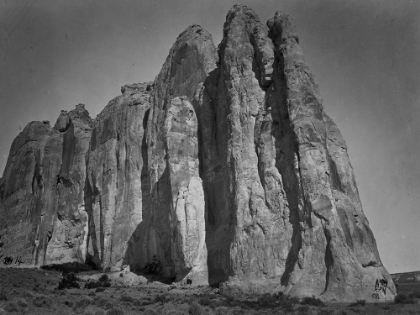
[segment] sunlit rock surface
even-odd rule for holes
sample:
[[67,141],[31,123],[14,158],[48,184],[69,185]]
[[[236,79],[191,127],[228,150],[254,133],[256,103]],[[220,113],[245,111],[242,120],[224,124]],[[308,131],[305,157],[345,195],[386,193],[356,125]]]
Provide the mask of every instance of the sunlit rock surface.
[[[152,260],[159,259],[162,274],[178,282],[219,285],[224,294],[260,294],[280,291],[297,296],[314,296],[333,301],[369,300],[377,292],[380,300],[392,300],[396,291],[391,279],[380,259],[374,237],[362,209],[353,170],[348,157],[346,144],[337,127],[324,111],[318,89],[311,72],[305,64],[298,37],[289,17],[279,11],[266,23],[261,22],[255,12],[243,5],[235,5],[227,14],[222,41],[216,51],[210,34],[198,25],[191,25],[178,37],[154,82],[124,85],[121,89],[122,95],[113,99],[93,122],[82,105],[68,113],[63,111],[52,129],[47,122],[31,122],[13,142],[5,171],[0,181],[0,252],[3,257],[21,255],[25,263],[35,265],[72,261],[85,261],[106,269],[118,270],[128,267],[140,271]],[[382,279],[388,280],[388,291],[375,291],[375,282]]]

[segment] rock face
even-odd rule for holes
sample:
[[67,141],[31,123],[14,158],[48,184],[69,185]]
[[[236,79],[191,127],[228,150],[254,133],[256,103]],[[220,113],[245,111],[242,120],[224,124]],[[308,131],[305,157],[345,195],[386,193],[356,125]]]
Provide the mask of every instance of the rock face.
[[87,218],[83,210],[83,191],[85,175],[85,157],[90,141],[90,129],[91,119],[83,104],[78,104],[75,110],[68,112],[63,111],[53,129],[48,122],[30,122],[13,142],[2,180],[1,199],[2,209],[0,225],[0,232],[2,244],[2,255],[21,257],[23,262],[38,265],[74,261],[85,261],[84,245],[86,237],[85,229]]
[[143,220],[143,207],[145,186],[144,177],[144,158],[146,157],[144,132],[149,108],[149,96],[150,84],[134,84],[121,87],[122,95],[112,99],[94,121],[90,149],[86,157],[87,169],[86,175],[87,179],[84,191],[85,207],[88,217],[88,260],[105,269],[111,267],[120,268],[123,264],[125,254],[130,258],[136,256],[136,252],[131,250],[128,253],[128,241],[136,228]]
[[180,282],[191,280],[193,284],[219,284],[224,294],[255,294],[280,291],[297,296],[318,296],[326,300],[345,301],[371,298],[377,280],[388,280],[388,292],[378,291],[381,300],[392,300],[396,291],[391,279],[380,259],[375,240],[363,211],[345,142],[336,125],[325,113],[313,75],[305,64],[298,37],[288,16],[279,12],[264,25],[252,10],[242,5],[235,5],[226,16],[223,39],[217,51],[209,33],[197,25],[190,26],[177,39],[154,83],[124,85],[121,89],[123,95],[113,98],[93,122],[82,105],[70,112],[62,112],[53,129],[48,123],[31,122],[14,141],[3,177],[0,181],[0,249],[3,256],[22,255],[26,263],[38,265],[70,261],[86,261],[106,269],[120,269],[127,265],[140,271],[152,259],[159,259],[164,275]]

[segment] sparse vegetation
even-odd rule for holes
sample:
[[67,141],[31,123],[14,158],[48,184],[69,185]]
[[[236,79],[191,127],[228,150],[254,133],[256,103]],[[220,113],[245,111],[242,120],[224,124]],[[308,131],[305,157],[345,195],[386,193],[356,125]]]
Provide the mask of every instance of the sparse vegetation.
[[41,267],[42,269],[47,270],[52,270],[59,271],[63,273],[63,275],[70,273],[76,273],[88,271],[94,270],[93,269],[91,265],[89,265],[76,262],[68,262],[70,263],[58,264],[46,265]]
[[[23,272],[15,269],[0,270],[0,308],[8,314],[67,314],[94,315],[119,314],[176,315],[186,314],[193,315],[252,315],[261,314],[328,315],[387,314],[409,315],[420,314],[417,303],[420,299],[419,290],[414,286],[406,286],[404,291],[396,297],[396,303],[367,303],[371,300],[359,300],[351,304],[329,303],[324,302],[314,296],[299,299],[282,293],[245,296],[247,295],[224,296],[218,289],[207,287],[195,287],[175,285],[167,285],[158,281],[153,284],[145,284],[126,286],[131,281],[129,277],[118,278],[120,271],[112,275],[119,281],[123,281],[121,285],[108,288],[99,286],[92,290],[75,290],[71,288],[67,288],[60,290],[56,288],[61,278],[64,283],[75,281],[83,287],[81,281],[87,281],[76,277],[95,277],[95,283],[110,283],[111,276],[103,273],[81,276],[69,273],[63,276],[57,271],[46,272],[34,269],[27,269]],[[33,290],[35,281],[40,285]],[[44,285],[48,286],[45,291]]]
[[64,274],[62,279],[59,283],[57,289],[59,290],[75,288],[80,288],[80,286],[77,281],[79,281],[79,280],[75,275],[74,273],[66,273],[68,274]]
[[301,300],[300,304],[305,305],[322,306],[323,306],[326,304],[318,298],[317,298],[313,296],[311,297],[305,297]]
[[84,288],[89,289],[97,288],[102,287],[104,288],[112,286],[111,285],[111,281],[107,275],[105,274],[104,274],[96,281],[90,280],[86,283],[85,284]]
[[188,309],[189,314],[194,315],[200,315],[204,314],[205,311],[203,309],[201,305],[196,302],[198,301],[193,301],[191,305],[189,307],[189,311]]
[[416,303],[416,299],[413,297],[408,296],[404,294],[397,294],[394,299],[394,302],[397,304],[414,304]]
[[18,312],[18,307],[15,302],[11,301],[10,301],[4,306],[4,310],[11,313],[14,312]]
[[349,306],[365,306],[366,302],[366,300],[360,299],[361,300],[357,300],[356,302],[350,304]]
[[35,306],[40,308],[43,307],[49,307],[51,303],[49,299],[48,299],[44,296],[38,296],[34,298],[33,303]]
[[8,297],[6,293],[2,290],[0,292],[0,301],[8,301]]

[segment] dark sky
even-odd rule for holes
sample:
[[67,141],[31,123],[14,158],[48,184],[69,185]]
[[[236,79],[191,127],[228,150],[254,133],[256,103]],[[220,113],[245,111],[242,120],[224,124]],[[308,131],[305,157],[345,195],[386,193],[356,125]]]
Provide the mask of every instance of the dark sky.
[[[292,16],[298,31],[307,62],[318,82],[326,111],[336,122],[348,144],[350,158],[354,167],[364,209],[376,238],[383,262],[391,273],[420,270],[420,253],[418,244],[420,240],[420,148],[419,142],[420,129],[420,1],[400,0],[355,0],[351,1],[329,0],[275,0],[253,1],[241,1],[255,10],[264,22],[280,10]],[[32,120],[50,120],[53,125],[61,110],[72,110],[77,103],[84,103],[94,118],[111,99],[120,93],[120,87],[127,83],[150,81],[157,75],[174,41],[185,28],[194,23],[200,24],[212,34],[216,45],[220,42],[226,13],[237,1],[182,0],[178,1],[154,0],[0,0],[0,174],[4,168],[11,143],[24,126]]]

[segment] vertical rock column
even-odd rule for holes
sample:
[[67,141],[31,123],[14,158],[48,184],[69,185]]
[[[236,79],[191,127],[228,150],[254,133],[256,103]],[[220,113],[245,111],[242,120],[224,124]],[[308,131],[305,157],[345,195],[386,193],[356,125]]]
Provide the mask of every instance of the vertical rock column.
[[[274,95],[269,104],[278,111],[284,139],[289,138],[288,155],[294,155],[295,175],[283,178],[299,191],[297,206],[292,210],[300,225],[295,225],[293,246],[289,254],[285,273],[282,278],[282,285],[286,286],[286,292],[297,295],[319,295],[328,300],[353,300],[359,298],[368,299],[374,291],[375,280],[386,278],[390,284],[388,294],[381,293],[381,300],[392,300],[395,290],[390,277],[380,260],[375,241],[362,210],[354,178],[353,171],[348,159],[346,145],[334,123],[324,112],[317,86],[310,71],[304,62],[303,55],[298,43],[299,41],[290,19],[287,15],[277,12],[274,18],[269,21],[270,35],[273,40],[276,54]],[[279,155],[279,164],[286,176],[289,162]]]
[[177,280],[188,278],[198,285],[208,284],[207,251],[205,240],[206,233],[205,226],[205,205],[202,181],[199,175],[198,144],[197,133],[198,129],[197,118],[193,107],[186,97],[175,97],[171,102],[166,114],[165,124],[167,159],[167,164],[172,192],[172,202],[170,214],[172,228],[174,232],[171,239],[172,249],[172,258],[174,263]]
[[188,277],[194,278],[193,284],[207,283],[207,271],[204,265],[206,258],[204,213],[201,182],[198,177],[199,173],[198,144],[194,145],[198,136],[196,115],[200,124],[200,108],[191,108],[191,103],[195,106],[194,97],[206,79],[210,71],[215,68],[216,51],[210,34],[197,25],[192,25],[180,34],[172,48],[159,74],[154,81],[154,89],[151,94],[151,107],[147,127],[147,143],[148,169],[146,181],[150,183],[150,200],[148,213],[151,213],[144,223],[145,234],[142,238],[141,256],[148,262],[156,255],[162,265],[164,275],[171,277],[175,277],[179,280]]
[[0,237],[2,244],[2,252],[4,256],[10,256],[14,258],[21,257],[24,264],[35,265],[43,265],[46,258],[46,248],[51,236],[51,232],[53,228],[53,219],[57,202],[56,185],[56,178],[61,166],[62,135],[51,128],[49,122],[30,122],[15,139],[12,145],[2,180],[2,188],[1,201],[3,205],[0,222]]
[[209,270],[211,283],[226,282],[223,286],[224,292],[242,292],[253,293],[270,292],[274,289],[280,287],[280,278],[284,271],[288,251],[290,247],[291,225],[281,177],[275,166],[275,150],[270,128],[271,117],[266,107],[266,88],[272,83],[274,55],[271,41],[267,36],[268,30],[253,11],[242,5],[235,5],[228,13],[224,27],[224,37],[219,47],[220,64],[217,72],[206,82],[201,107],[212,113],[213,121],[209,119],[210,129],[203,127],[203,174],[208,212],[207,244],[209,251]]
[[85,160],[91,138],[92,126],[92,121],[84,104],[78,104],[75,109],[69,112],[62,111],[54,127],[54,129],[63,135],[61,166],[59,173],[53,176],[52,180],[56,182],[57,203],[56,210],[53,217],[53,229],[48,231],[49,242],[47,248],[47,253],[45,264],[72,262],[74,261],[85,262],[86,254],[86,248],[88,229],[88,219],[84,204],[84,193],[86,173],[86,164]]
[[144,216],[142,180],[142,172],[144,167],[142,147],[144,132],[144,122],[147,117],[149,106],[149,91],[151,87],[147,83],[126,85],[121,88],[122,95],[112,99],[95,120],[89,152],[87,156],[87,183],[84,193],[86,210],[89,217],[89,237],[87,245],[88,250],[87,259],[105,269],[110,268],[118,270],[125,264],[136,266],[140,249],[137,237],[139,226]]

